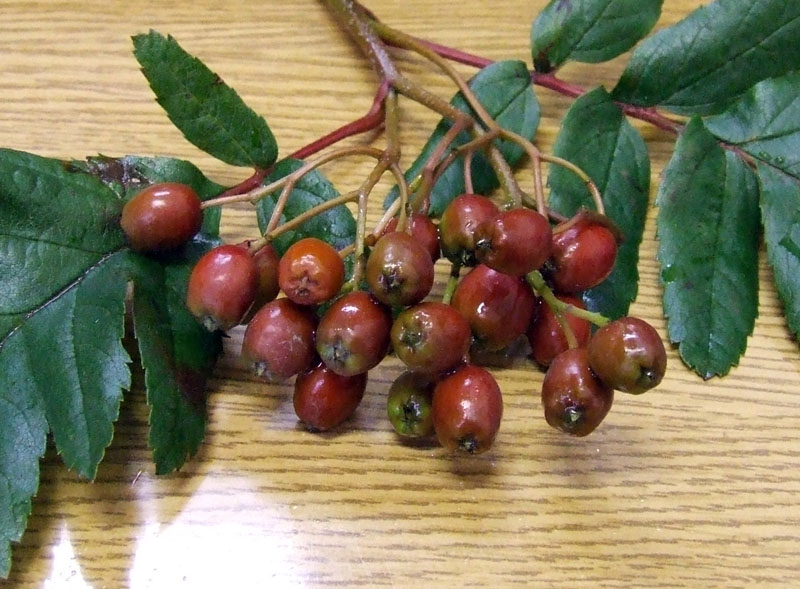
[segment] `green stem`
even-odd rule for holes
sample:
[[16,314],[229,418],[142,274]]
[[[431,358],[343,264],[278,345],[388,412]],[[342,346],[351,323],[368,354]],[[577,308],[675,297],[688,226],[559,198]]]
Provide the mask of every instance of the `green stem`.
[[459,282],[459,280],[461,265],[454,262],[451,266],[450,275],[441,301],[446,304],[450,304],[451,300]]
[[358,191],[353,191],[324,202],[310,209],[266,233],[262,238],[252,241],[249,247],[250,251],[254,253],[272,241],[280,235],[296,228],[315,216],[343,204],[357,200],[358,195]]
[[245,193],[219,197],[204,201],[201,205],[203,209],[215,206],[221,206],[235,203],[246,202],[254,204],[264,197],[284,187],[290,183],[294,184],[304,175],[326,163],[345,157],[353,155],[364,155],[379,159],[383,152],[379,149],[366,146],[352,146],[338,149],[309,161],[290,174],[267,185],[257,187]]
[[[526,275],[526,280],[530,285],[551,309],[565,330],[568,341],[571,329],[567,333],[568,323],[562,323],[560,318],[564,318],[564,314],[570,314],[586,320],[599,327],[609,323],[610,319],[604,316],[600,313],[586,310],[560,300],[555,295],[548,285],[539,271],[534,271]],[[574,333],[572,337],[574,341]]]

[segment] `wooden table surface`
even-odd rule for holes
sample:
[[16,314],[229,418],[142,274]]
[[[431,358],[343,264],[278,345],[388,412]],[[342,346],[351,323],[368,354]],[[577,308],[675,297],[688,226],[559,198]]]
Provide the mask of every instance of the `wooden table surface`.
[[[200,454],[176,474],[156,478],[146,441],[147,415],[140,369],[134,369],[134,386],[124,402],[115,437],[94,483],[79,481],[50,450],[42,463],[42,481],[22,543],[14,547],[10,587],[98,587],[469,586],[643,586],[740,587],[792,585],[800,571],[800,351],[785,326],[762,251],[759,320],[745,357],[728,377],[705,382],[686,369],[671,348],[667,375],[659,389],[641,397],[618,395],[612,412],[597,432],[586,439],[569,439],[545,425],[538,396],[543,374],[526,361],[496,372],[505,396],[505,419],[493,451],[473,459],[455,459],[437,447],[400,444],[385,416],[385,391],[402,366],[392,357],[373,371],[358,415],[335,434],[313,435],[299,427],[291,405],[291,386],[267,386],[249,375],[237,355],[243,330],[234,330],[212,381],[208,435]],[[311,0],[214,2],[210,1],[2,0],[0,12],[0,145],[60,158],[102,154],[168,155],[192,160],[216,181],[233,185],[247,174],[213,160],[186,142],[155,103],[131,53],[130,36],[152,28],[174,35],[187,50],[202,58],[267,119],[284,155],[362,114],[371,104],[375,80],[369,66],[319,2]],[[529,59],[529,27],[545,0],[490,2],[479,0],[371,0],[367,3],[383,19],[406,31],[492,58]],[[651,209],[642,249],[640,294],[632,310],[664,333]],[[438,117],[405,100],[401,104],[405,163],[411,162]],[[623,57],[601,66],[568,65],[561,76],[586,87],[612,86],[625,61]],[[548,151],[570,100],[537,88],[544,115],[536,142]],[[653,193],[675,140],[669,134],[641,125],[652,157]],[[450,83],[419,59],[400,56],[400,63],[419,81],[446,98],[453,93]],[[228,240],[256,235],[253,211],[244,206],[223,213],[223,233]],[[355,159],[327,169],[329,177],[343,190],[356,187],[371,164]],[[669,25],[700,4],[698,0],[667,0],[658,26]],[[441,293],[446,267],[440,265],[435,293]]]

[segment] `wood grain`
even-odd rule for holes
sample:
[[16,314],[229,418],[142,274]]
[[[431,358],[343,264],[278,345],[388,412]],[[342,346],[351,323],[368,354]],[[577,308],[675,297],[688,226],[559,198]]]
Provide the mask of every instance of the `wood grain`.
[[[384,392],[402,367],[392,358],[371,373],[366,398],[355,419],[333,435],[315,436],[299,428],[290,403],[291,387],[264,385],[248,375],[237,355],[243,332],[235,329],[213,380],[208,437],[199,455],[178,474],[156,478],[146,443],[147,412],[139,369],[123,406],[115,437],[94,483],[79,482],[51,450],[42,463],[42,482],[23,542],[14,548],[10,587],[163,587],[404,586],[742,587],[791,585],[800,571],[800,457],[800,352],[786,328],[762,253],[759,318],[745,357],[728,377],[704,382],[688,371],[671,349],[669,373],[658,390],[642,397],[619,396],[605,424],[590,438],[572,441],[547,428],[537,396],[543,375],[525,361],[496,372],[506,397],[505,420],[494,451],[472,460],[454,459],[437,447],[399,443],[384,416]],[[174,35],[186,49],[202,58],[267,118],[284,155],[368,110],[375,81],[368,65],[317,1],[159,2],[5,0],[0,5],[0,145],[60,158],[96,154],[160,154],[192,159],[215,180],[231,185],[244,177],[242,171],[220,164],[185,142],[154,102],[130,52],[130,36],[152,28]],[[545,0],[486,2],[479,0],[369,0],[368,5],[385,20],[406,31],[492,58],[518,58],[529,62],[529,25]],[[664,335],[652,210],[642,246],[641,291],[632,311],[652,322]],[[403,160],[410,163],[438,117],[413,104],[402,101]],[[567,65],[561,75],[586,87],[612,85],[625,63],[623,57],[601,66]],[[537,142],[549,150],[570,100],[538,89],[544,115]],[[675,143],[671,135],[640,124],[649,146],[654,187]],[[399,55],[399,62],[414,78],[446,98],[453,93],[450,83],[417,58]],[[246,206],[224,212],[224,235],[231,239],[254,235],[256,221]],[[329,176],[343,190],[358,185],[370,162],[351,160],[329,169]],[[673,23],[701,3],[696,0],[666,1],[659,27]],[[447,271],[439,266],[437,292]]]

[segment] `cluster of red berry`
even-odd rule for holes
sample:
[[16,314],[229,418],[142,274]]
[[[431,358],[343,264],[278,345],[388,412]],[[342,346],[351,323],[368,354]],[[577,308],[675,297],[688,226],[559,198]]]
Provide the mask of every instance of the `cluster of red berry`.
[[[660,383],[667,360],[659,335],[646,322],[630,317],[607,323],[593,334],[578,294],[606,279],[615,261],[618,241],[613,226],[598,214],[583,212],[553,227],[543,214],[523,207],[501,210],[487,197],[463,193],[446,208],[438,225],[423,213],[409,215],[403,232],[394,219],[371,245],[364,272],[365,285],[345,284],[346,269],[341,256],[330,244],[315,238],[300,239],[279,256],[270,243],[253,252],[249,243],[216,246],[196,263],[189,280],[186,298],[187,308],[210,330],[226,330],[246,322],[241,356],[257,375],[272,383],[294,378],[294,408],[301,421],[311,430],[328,430],[344,422],[355,410],[364,395],[368,371],[379,364],[391,349],[408,368],[391,386],[387,398],[389,418],[399,435],[415,437],[435,435],[444,447],[480,454],[492,445],[503,415],[501,390],[489,371],[468,361],[472,351],[501,351],[526,334],[534,360],[547,370],[541,392],[547,423],[578,437],[592,432],[610,410],[614,389],[638,394]],[[127,202],[121,224],[133,249],[156,253],[182,245],[198,231],[202,217],[199,199],[187,185],[163,184],[149,187]],[[434,284],[434,264],[442,253],[456,268],[472,268],[457,283],[448,302],[426,300]]]

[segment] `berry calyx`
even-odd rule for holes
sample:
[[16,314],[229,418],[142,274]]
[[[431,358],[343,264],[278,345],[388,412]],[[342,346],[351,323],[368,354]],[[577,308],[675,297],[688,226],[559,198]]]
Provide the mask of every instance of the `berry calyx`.
[[300,240],[291,245],[281,258],[278,268],[278,278],[280,287],[289,299],[301,305],[314,305],[326,302],[338,293],[344,283],[345,275],[344,264],[338,252],[329,244],[317,238],[309,237]]
[[[535,316],[526,333],[527,338],[531,348],[531,356],[539,365],[546,368],[556,356],[569,348],[568,341],[563,329],[550,306],[540,299],[537,304],[537,309]],[[591,322],[565,311],[564,317],[574,336],[578,347],[585,347],[591,336]],[[586,309],[583,301],[571,295],[556,295],[556,299],[580,309]]]
[[319,322],[316,335],[316,349],[319,356],[328,368],[341,375],[350,376],[365,372],[377,365],[385,356],[389,347],[389,334],[392,323],[391,317],[387,309],[368,293],[359,291],[346,294],[332,303]]
[[391,343],[396,354],[411,370],[428,373],[442,373],[450,370],[462,362],[470,347],[470,330],[468,321],[452,306],[440,302],[431,301],[421,303],[400,313],[395,320],[391,329]]
[[389,419],[396,433],[407,438],[416,438],[427,437],[433,433],[432,399],[434,387],[434,382],[426,375],[410,371],[407,371],[400,375],[390,386],[387,399],[387,411]]
[[608,277],[613,269],[617,253],[617,237],[610,226],[610,222],[605,222],[596,215],[582,212],[555,228],[553,232],[552,261],[553,268],[551,278],[557,291],[565,293],[576,293],[596,286]]
[[528,284],[521,278],[498,272],[484,265],[477,265],[463,278],[456,288],[451,303],[468,321],[477,346],[484,350],[491,351],[499,350],[509,345],[522,335],[529,326],[534,309],[536,299]]
[[658,385],[665,375],[667,359],[664,345],[656,330],[646,321],[633,317],[625,317],[609,323],[599,329],[592,337],[587,346],[590,365],[599,378],[614,389],[633,394],[640,394]]
[[482,222],[475,231],[476,256],[478,261],[497,271],[516,276],[523,276],[543,265],[550,256],[552,247],[552,232],[549,222],[544,216],[533,210],[521,208],[517,208],[501,212],[492,219]]
[[434,282],[434,267],[430,255],[414,237],[404,232],[391,232],[381,237],[370,253],[366,266],[366,280],[375,297],[383,303],[392,306],[406,306],[415,304],[421,301],[429,294]]
[[475,248],[475,231],[480,224],[495,217],[499,211],[498,207],[489,199],[481,195],[466,193],[455,198],[444,210],[439,225],[442,254],[452,262],[461,266],[473,266],[477,263]]
[[120,224],[130,246],[134,250],[141,253],[163,253],[179,248],[189,241],[201,228],[203,217],[200,199],[192,187],[181,183],[167,182],[150,185],[130,199],[123,207]]
[[571,435],[579,437],[585,436],[594,431],[608,413],[612,405],[614,394],[613,389],[598,378],[590,368],[587,349],[583,348],[574,348],[561,353],[555,357],[546,372],[542,386],[542,400],[546,420],[549,425]]
[[353,414],[362,400],[366,388],[367,374],[363,373],[352,376],[343,376],[335,373],[323,364],[319,365],[298,375],[295,381],[293,400],[293,404],[296,415],[310,431],[327,431],[341,424]]
[[248,250],[237,245],[221,245],[209,251],[200,258],[193,268],[188,281],[186,299],[186,304],[190,312],[210,331],[220,330],[226,331],[239,324],[255,300],[258,284],[258,275],[256,266]]
[[255,374],[269,382],[281,382],[309,368],[315,358],[314,338],[316,323],[314,315],[305,307],[300,306],[285,297],[267,303],[252,317],[245,331],[242,346],[242,358]]
[[501,391],[494,377],[485,369],[474,365],[468,364],[459,368],[451,374],[439,381],[434,390],[432,407],[434,428],[440,444],[448,450],[474,454],[483,453],[491,447],[499,430],[503,411],[503,401]]
[[[434,263],[440,256],[439,228],[428,215],[415,212],[410,215],[407,220],[411,228],[411,235],[415,240],[421,244],[430,255]],[[396,217],[390,220],[383,232],[383,235],[396,231],[398,223],[398,218]]]

